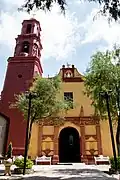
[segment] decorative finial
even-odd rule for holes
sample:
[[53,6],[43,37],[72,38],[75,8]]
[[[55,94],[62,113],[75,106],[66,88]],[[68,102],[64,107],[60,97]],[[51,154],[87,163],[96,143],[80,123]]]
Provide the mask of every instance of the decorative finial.
[[70,68],[70,65],[67,61],[67,68]]
[[32,18],[35,18],[36,14],[37,13],[33,13],[32,16]]

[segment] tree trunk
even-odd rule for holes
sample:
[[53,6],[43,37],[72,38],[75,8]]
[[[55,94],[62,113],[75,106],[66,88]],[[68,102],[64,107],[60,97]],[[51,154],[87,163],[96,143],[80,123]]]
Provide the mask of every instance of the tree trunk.
[[118,122],[117,127],[116,138],[116,142],[117,148],[118,156],[120,156],[120,115],[118,115]]

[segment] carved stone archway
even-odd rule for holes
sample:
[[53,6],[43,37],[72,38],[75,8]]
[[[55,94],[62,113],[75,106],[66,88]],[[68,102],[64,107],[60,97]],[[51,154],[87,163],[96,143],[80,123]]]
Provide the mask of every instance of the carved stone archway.
[[80,138],[79,133],[75,128],[71,127],[67,127],[62,129],[59,135],[59,162],[64,163],[73,162],[77,163],[75,162],[79,162],[81,161],[80,150]]

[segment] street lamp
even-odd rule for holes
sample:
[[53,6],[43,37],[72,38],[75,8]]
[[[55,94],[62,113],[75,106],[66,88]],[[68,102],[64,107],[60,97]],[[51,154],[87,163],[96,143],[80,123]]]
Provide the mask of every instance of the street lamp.
[[26,133],[25,146],[24,161],[23,175],[25,175],[26,167],[26,163],[28,151],[28,139],[29,141],[28,137],[29,139],[28,134],[29,130],[30,120],[31,106],[31,101],[33,97],[34,99],[37,95],[34,93],[29,92],[26,94],[26,98],[29,100],[28,105],[28,111],[27,122]]
[[117,106],[118,112],[117,110],[118,114],[118,123],[117,127],[116,140],[117,144],[118,156],[120,153],[120,96],[119,98],[120,94],[120,90],[118,85],[116,88],[117,96],[116,94],[117,98]]
[[[113,132],[112,123],[110,112],[109,104],[110,96],[108,92],[101,92],[100,95],[101,95],[105,98],[106,102],[107,109],[108,115],[109,124],[111,137],[113,152],[114,159],[115,165],[115,169],[117,172],[117,161],[116,152],[114,138]],[[109,92],[111,92],[110,90]]]

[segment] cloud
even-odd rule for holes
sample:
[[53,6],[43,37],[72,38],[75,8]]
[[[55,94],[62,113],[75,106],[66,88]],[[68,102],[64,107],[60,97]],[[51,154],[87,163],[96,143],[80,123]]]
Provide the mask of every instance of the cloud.
[[24,4],[25,0],[18,0],[20,1],[12,0],[13,1],[9,0],[4,0],[4,2],[7,6],[7,4],[11,5],[15,5],[20,6],[23,4]]
[[[79,18],[81,15],[77,13],[74,13],[67,9],[65,16],[61,14],[58,6],[55,4],[51,12],[44,13],[43,11],[36,11],[36,17],[40,22],[42,30],[41,35],[42,42],[43,46],[42,55],[42,60],[47,59],[51,57],[57,60],[64,60],[68,59],[76,53],[76,49],[79,47],[91,44],[98,42],[105,41],[105,46],[103,47],[100,43],[97,48],[102,50],[106,48],[111,48],[115,43],[119,44],[120,40],[119,23],[112,22],[109,26],[106,18],[102,16],[97,16],[95,20],[92,19],[98,12],[100,8],[94,8],[90,13],[84,10],[84,14],[86,12],[86,16],[81,21]],[[15,45],[15,39],[21,30],[21,24],[24,19],[29,19],[31,16],[24,12],[17,12],[17,8],[24,3],[24,0],[17,1],[15,0],[8,0],[4,0],[5,7],[12,7],[9,9],[13,9],[13,12],[9,11],[7,12],[2,8],[0,19],[0,44],[5,44],[13,53]],[[87,8],[88,2],[84,3],[79,0],[75,0],[75,4],[78,4],[80,11]],[[98,7],[98,4],[95,6]],[[16,9],[14,9],[15,5]],[[84,5],[84,9],[83,6],[81,6]]]
[[[82,24],[80,25],[84,28],[85,34],[85,35],[81,43],[83,44],[87,44],[96,42],[103,41],[106,43],[106,47],[103,48],[106,48],[111,49],[115,43],[120,44],[120,36],[119,29],[120,25],[119,22],[115,22],[113,21],[109,23],[108,22],[108,17],[106,17],[99,15],[97,16],[98,11],[99,13],[99,9],[95,8],[97,9],[93,9],[91,13],[88,15],[87,16],[85,22]],[[93,17],[95,17],[94,21],[93,18]],[[101,47],[102,49],[102,46]]]
[[[59,60],[63,60],[67,58],[72,54],[75,53],[75,49],[78,45],[80,41],[79,27],[79,23],[75,17],[74,13],[70,13],[69,11],[66,11],[66,15],[61,14],[58,6],[54,4],[52,11],[50,12],[45,13],[42,11],[37,11],[35,16],[40,22],[42,30],[41,34],[42,44],[43,44],[42,59],[52,57]],[[16,11],[10,12],[6,12],[2,9],[0,20],[1,24],[0,25],[0,44],[6,44],[11,50],[12,51],[14,50],[15,42],[14,38],[15,39],[20,32],[21,28],[21,24],[24,19],[29,19],[31,16],[24,12],[17,12],[17,8],[16,7]],[[10,6],[14,7],[14,5],[20,6],[23,2],[23,0],[21,1],[17,4],[18,1],[14,0],[13,0],[11,5],[11,0],[6,0],[3,2],[7,5],[4,6]]]
[[[77,18],[75,18],[74,14],[69,14],[68,12],[64,18],[64,16],[59,14],[54,11],[51,13],[47,16],[44,14],[43,13],[43,18],[41,18],[42,30],[42,39],[44,50],[44,56],[47,57],[51,56],[56,58],[58,59],[62,59],[66,58],[76,51],[75,50],[75,49],[80,42],[79,25]],[[48,17],[49,15],[49,19],[48,21]]]

